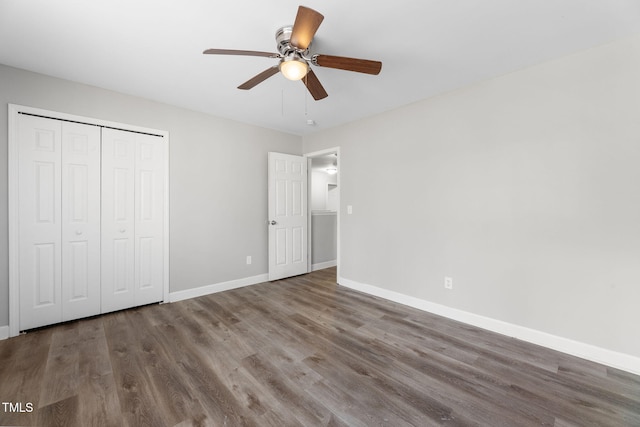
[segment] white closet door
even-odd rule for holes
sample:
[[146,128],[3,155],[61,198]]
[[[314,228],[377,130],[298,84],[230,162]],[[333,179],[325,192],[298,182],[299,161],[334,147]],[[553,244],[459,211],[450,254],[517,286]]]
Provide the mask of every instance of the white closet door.
[[136,134],[135,197],[135,280],[136,294],[135,301],[136,305],[143,305],[163,300],[163,249],[164,177],[164,144],[162,138],[156,136]]
[[63,304],[62,320],[65,321],[99,314],[101,310],[100,277],[100,128],[96,126],[63,122],[62,127],[62,297]]
[[23,330],[58,322],[62,320],[61,283],[61,153],[61,122],[54,120],[24,115],[19,115],[19,235],[20,247],[19,252],[20,264],[20,329]]
[[102,306],[102,313],[133,307],[135,303],[134,274],[135,252],[135,152],[135,133],[103,128],[102,133],[102,234],[101,238],[102,256],[101,274]]
[[21,107],[32,111],[20,111],[10,106],[10,118],[17,128],[10,135],[10,203],[17,208],[10,210],[10,226],[13,231],[10,244],[10,262],[17,267],[10,276],[11,301],[10,324],[11,333],[47,325],[164,300],[166,255],[165,234],[166,212],[166,141],[163,137],[102,127],[101,123],[83,124],[62,119],[44,118],[49,112]]
[[164,257],[163,251],[164,227],[164,143],[161,137],[104,128],[102,132],[102,311],[107,312],[161,301],[163,297]]

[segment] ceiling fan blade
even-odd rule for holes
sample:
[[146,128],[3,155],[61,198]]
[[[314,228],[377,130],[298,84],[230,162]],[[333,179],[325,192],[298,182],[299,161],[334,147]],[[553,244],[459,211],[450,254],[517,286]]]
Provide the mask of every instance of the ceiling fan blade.
[[258,51],[242,50],[220,49],[208,49],[204,51],[203,50],[203,54],[231,55],[253,56],[268,57],[274,58],[278,58],[281,56],[277,53],[266,52]]
[[265,80],[279,72],[279,67],[276,65],[265,70],[247,81],[239,86],[238,85],[238,89],[248,90],[254,87]]
[[290,40],[290,44],[295,47],[303,50],[308,48],[316,32],[325,17],[315,10],[303,6],[299,6],[296,18],[294,23]]
[[311,94],[315,100],[320,100],[326,98],[328,95],[324,88],[315,74],[310,68],[308,73],[302,80]]
[[318,54],[313,56],[313,63],[319,66],[357,72],[375,75],[379,74],[383,64],[379,61],[375,61],[352,58]]

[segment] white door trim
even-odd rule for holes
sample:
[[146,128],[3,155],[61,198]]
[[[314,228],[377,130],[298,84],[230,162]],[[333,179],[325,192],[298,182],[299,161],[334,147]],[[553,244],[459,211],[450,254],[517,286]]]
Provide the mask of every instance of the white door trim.
[[169,131],[160,130],[64,113],[14,104],[8,104],[8,185],[9,255],[9,337],[19,335],[19,269],[19,206],[17,202],[19,193],[18,162],[18,143],[18,118],[20,113],[99,126],[155,135],[163,137],[165,154],[164,158],[165,166],[164,207],[165,211],[163,228],[164,232],[164,246],[163,251],[165,260],[163,277],[164,281],[163,302],[169,302],[169,146]]
[[[341,257],[341,198],[342,194],[341,179],[341,161],[340,146],[304,154],[303,157],[309,159],[333,153],[337,153],[337,183],[339,191],[338,196],[337,227],[337,249],[336,253],[337,271],[337,280],[341,277],[340,273]],[[310,257],[311,257],[311,246],[312,242],[311,231],[311,209],[307,209],[308,219],[308,248],[307,252],[308,260],[308,267],[310,273],[311,271],[312,265]],[[308,188],[307,190],[308,206],[310,206],[311,189],[310,186],[312,181],[308,178]],[[310,174],[312,170],[308,169],[308,173]]]
[[9,103],[8,108],[8,206],[9,264],[9,338],[18,335],[19,331],[19,306],[20,306],[18,285],[19,285],[19,210],[18,196],[19,192],[18,165],[19,154],[18,133],[18,119],[19,107]]

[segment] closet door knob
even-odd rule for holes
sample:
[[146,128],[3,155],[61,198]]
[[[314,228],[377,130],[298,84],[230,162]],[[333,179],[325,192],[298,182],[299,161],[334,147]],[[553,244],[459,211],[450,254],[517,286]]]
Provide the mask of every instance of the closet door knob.
[[79,230],[76,230],[75,234],[79,236],[83,234],[83,231]]
[[122,233],[123,233],[127,230],[124,228],[122,228],[119,230],[121,234]]

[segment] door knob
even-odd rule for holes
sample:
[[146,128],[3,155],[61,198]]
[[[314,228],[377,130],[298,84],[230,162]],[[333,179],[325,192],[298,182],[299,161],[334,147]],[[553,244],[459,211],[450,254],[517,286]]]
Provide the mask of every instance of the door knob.
[[278,223],[274,220],[273,220],[271,221],[270,222],[271,225],[275,225]]
[[75,234],[79,236],[83,234],[83,231],[79,230],[76,230]]
[[122,228],[118,231],[120,231],[120,233],[123,233],[127,230],[123,228]]

